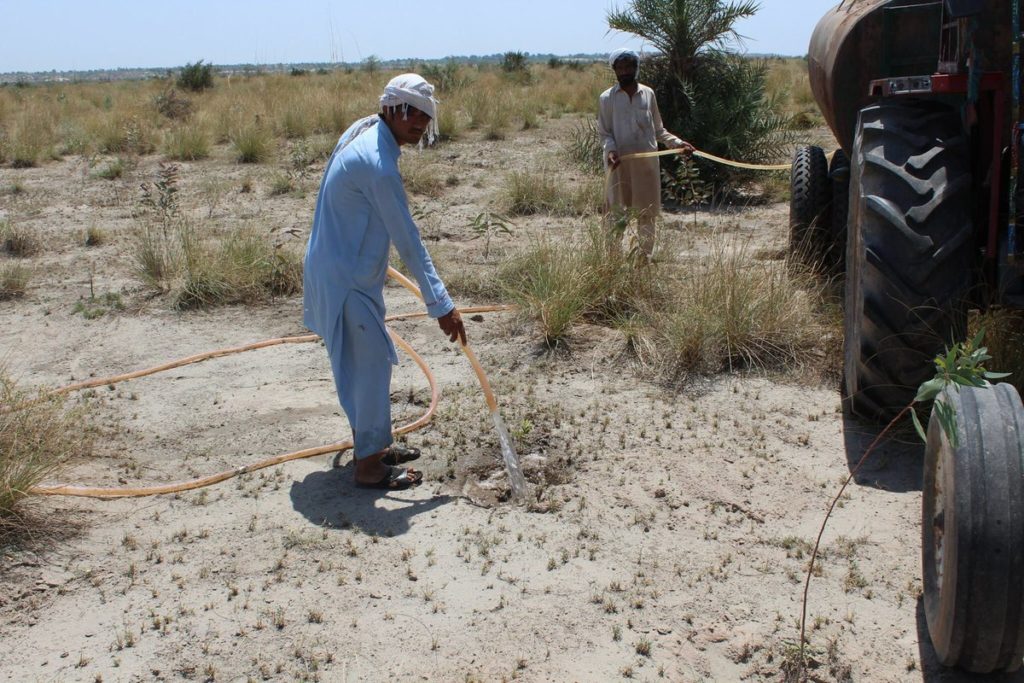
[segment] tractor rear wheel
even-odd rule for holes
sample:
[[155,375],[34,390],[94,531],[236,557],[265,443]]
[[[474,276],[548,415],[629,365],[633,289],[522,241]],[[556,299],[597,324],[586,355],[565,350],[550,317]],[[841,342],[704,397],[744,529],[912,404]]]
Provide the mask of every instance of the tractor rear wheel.
[[847,406],[857,415],[873,420],[889,418],[912,400],[919,384],[933,374],[932,360],[952,339],[964,336],[966,325],[966,297],[970,284],[973,251],[970,200],[971,181],[968,146],[958,112],[938,102],[895,99],[871,105],[860,111],[853,149],[847,233],[844,324],[844,382]]
[[942,428],[935,407],[929,423],[924,468],[922,527],[923,602],[929,633],[939,661],[945,666],[958,666],[971,672],[1016,671],[1024,658],[1024,461],[1024,407],[1017,391],[1008,383],[986,388],[947,388],[937,400],[955,409],[956,438],[953,443]]

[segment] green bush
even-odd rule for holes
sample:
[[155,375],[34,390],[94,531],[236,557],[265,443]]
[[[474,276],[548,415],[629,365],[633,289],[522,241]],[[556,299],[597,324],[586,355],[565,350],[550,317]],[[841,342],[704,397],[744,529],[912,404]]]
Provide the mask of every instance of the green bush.
[[110,161],[102,168],[95,172],[96,177],[108,180],[114,180],[122,177],[125,171],[126,165],[123,159],[119,157]]
[[617,247],[618,240],[601,226],[594,225],[582,236],[573,240],[557,242],[542,240],[504,267],[499,275],[502,288],[508,298],[519,304],[521,311],[538,322],[544,342],[550,347],[560,345],[574,324],[582,321],[611,326],[634,315],[645,306],[644,302],[661,298],[656,283],[647,272],[634,268],[628,254]]
[[177,87],[195,92],[199,92],[213,87],[213,68],[211,64],[203,64],[203,60],[200,60],[194,64],[188,63],[181,70],[177,79]]
[[693,375],[748,368],[779,369],[795,366],[804,361],[809,350],[831,336],[823,333],[825,324],[815,310],[816,286],[812,278],[795,275],[782,262],[754,260],[744,246],[721,239],[708,253],[686,264],[672,281],[670,302],[647,311],[646,348],[653,349],[652,360],[664,378],[674,384],[684,381]]
[[511,51],[503,54],[501,64],[501,69],[507,73],[522,72],[528,70],[528,63],[526,55],[522,52],[516,51]]

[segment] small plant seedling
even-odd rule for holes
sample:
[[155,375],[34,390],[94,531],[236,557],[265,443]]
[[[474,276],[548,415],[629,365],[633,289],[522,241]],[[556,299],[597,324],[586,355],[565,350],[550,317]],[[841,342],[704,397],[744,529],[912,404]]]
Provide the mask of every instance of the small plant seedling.
[[486,210],[477,215],[468,225],[474,234],[471,239],[485,238],[484,261],[489,259],[489,247],[491,239],[495,234],[511,235],[514,225],[510,219],[502,214]]

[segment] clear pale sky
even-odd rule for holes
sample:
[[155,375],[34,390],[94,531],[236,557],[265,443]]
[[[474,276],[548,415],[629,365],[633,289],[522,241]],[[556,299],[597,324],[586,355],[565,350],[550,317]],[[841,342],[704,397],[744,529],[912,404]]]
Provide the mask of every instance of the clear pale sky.
[[[125,67],[174,67],[201,59],[213,64],[361,61],[372,54],[382,59],[405,58],[433,59],[453,55],[481,55],[515,51],[562,54],[607,52],[619,46],[641,47],[641,41],[620,33],[608,33],[606,15],[610,8],[627,6],[623,0],[429,0],[169,0],[0,0],[0,72],[105,69]],[[815,22],[839,0],[762,0],[759,14],[735,26],[746,38],[747,52],[804,55]]]

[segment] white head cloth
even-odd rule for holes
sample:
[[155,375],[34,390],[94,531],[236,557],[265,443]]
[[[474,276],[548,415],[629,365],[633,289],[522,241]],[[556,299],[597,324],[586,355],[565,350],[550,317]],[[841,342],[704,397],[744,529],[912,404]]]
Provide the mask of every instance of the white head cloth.
[[608,59],[610,67],[614,67],[616,61],[624,57],[633,59],[639,67],[640,55],[635,51],[628,48],[619,48],[610,53]]
[[439,101],[433,96],[434,87],[421,76],[414,73],[406,73],[395,77],[388,82],[380,99],[380,108],[401,106],[403,110],[403,117],[407,115],[408,107],[412,106],[430,116],[431,120],[427,130],[428,144],[433,144],[438,135],[437,116],[437,108]]

